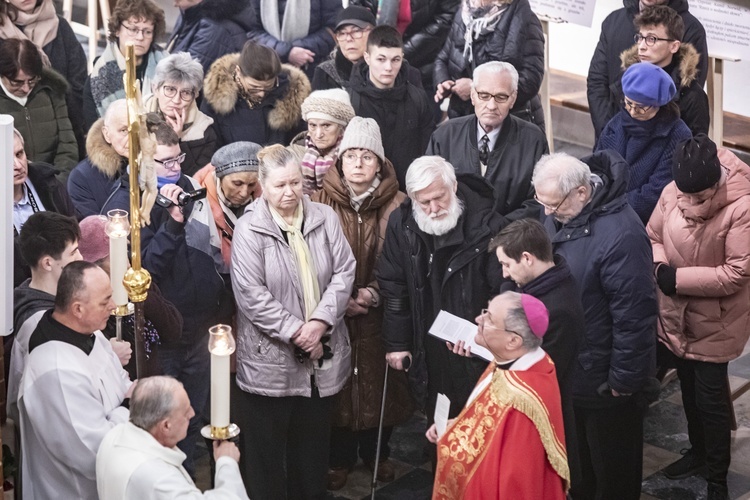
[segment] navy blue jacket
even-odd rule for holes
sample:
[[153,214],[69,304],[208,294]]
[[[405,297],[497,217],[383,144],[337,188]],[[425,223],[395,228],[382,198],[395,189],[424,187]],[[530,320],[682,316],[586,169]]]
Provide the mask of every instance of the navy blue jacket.
[[100,214],[105,215],[111,209],[122,209],[129,212],[129,180],[127,175],[123,175],[127,165],[123,162],[122,169],[113,177],[107,175],[93,164],[88,156],[74,168],[70,175],[67,183],[68,193],[74,204],[77,218],[81,220],[87,216]]
[[225,54],[239,52],[248,38],[247,32],[251,29],[251,23],[253,15],[249,0],[203,0],[202,2],[181,12],[177,20],[168,48],[171,53],[182,52],[187,52],[201,63],[205,74],[214,61]]
[[[253,15],[248,36],[259,43],[275,50],[284,63],[289,62],[289,53],[293,47],[300,47],[312,51],[315,55],[314,62],[302,68],[308,78],[313,78],[315,67],[329,56],[335,45],[333,30],[338,12],[343,8],[340,0],[310,0],[310,23],[307,35],[291,42],[282,41],[276,38],[267,31],[262,23],[261,17],[260,0],[251,0]],[[278,0],[279,20],[283,20],[287,0]]]
[[[590,202],[579,215],[563,226],[552,215],[541,217],[552,241],[554,252],[565,258],[579,290],[586,320],[586,328],[580,345],[574,372],[573,393],[578,404],[594,407],[606,407],[623,403],[627,399],[611,397],[609,387],[621,393],[635,393],[642,390],[655,369],[656,323],[658,309],[652,271],[652,250],[644,226],[627,202],[628,165],[619,155],[611,151],[603,151],[582,159],[596,176],[594,193]],[[603,395],[598,392],[601,387]]]

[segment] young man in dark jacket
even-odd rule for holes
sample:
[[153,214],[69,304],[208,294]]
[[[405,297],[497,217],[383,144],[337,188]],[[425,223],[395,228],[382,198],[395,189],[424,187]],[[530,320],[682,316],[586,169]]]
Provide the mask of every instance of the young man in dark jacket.
[[435,126],[431,105],[425,92],[408,81],[408,63],[404,61],[403,44],[400,33],[390,26],[379,26],[370,32],[364,58],[366,64],[360,64],[354,68],[350,81],[349,91],[352,105],[357,116],[372,118],[377,122],[380,128],[386,157],[393,162],[401,190],[405,191],[405,174],[411,162],[423,154]]
[[214,61],[225,54],[239,52],[247,40],[247,33],[251,27],[252,11],[249,0],[175,0],[175,6],[181,10],[167,48],[170,53],[187,52],[202,65],[204,73],[208,72],[209,68]]
[[699,87],[703,87],[707,76],[708,64],[708,54],[705,30],[697,18],[688,12],[688,0],[623,0],[624,7],[613,12],[602,23],[600,39],[591,61],[587,81],[587,93],[590,112],[595,131],[596,139],[609,120],[610,86],[616,83],[621,75],[620,53],[632,46],[634,37],[637,33],[633,23],[634,17],[645,8],[654,5],[664,4],[675,10],[684,19],[685,33],[681,41],[691,43],[700,55],[697,78]]
[[494,188],[495,210],[511,221],[538,213],[538,206],[533,201],[531,178],[534,166],[541,156],[549,152],[546,138],[543,132],[535,125],[509,114],[517,97],[518,74],[510,63],[492,61],[476,67],[470,96],[475,109],[472,115],[452,119],[437,128],[431,138],[425,154],[441,156],[453,165],[457,173],[471,173],[482,177]]
[[655,349],[657,305],[652,273],[651,247],[642,222],[626,200],[628,165],[616,152],[604,151],[580,160],[563,153],[546,156],[536,165],[532,180],[538,201],[544,208],[543,222],[551,239],[554,252],[566,260],[578,288],[584,310],[586,325],[573,376],[573,398],[582,481],[573,486],[573,498],[637,500],[640,496],[643,452],[643,419],[642,396],[655,369]]

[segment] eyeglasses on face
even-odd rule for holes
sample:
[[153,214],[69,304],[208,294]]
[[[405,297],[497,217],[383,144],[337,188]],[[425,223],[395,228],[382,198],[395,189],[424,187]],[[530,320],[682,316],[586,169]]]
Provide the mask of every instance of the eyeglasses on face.
[[644,114],[649,112],[654,106],[645,106],[641,105],[629,100],[629,99],[625,98],[622,102],[623,105],[626,110],[634,112],[638,114]]
[[343,41],[350,37],[355,40],[360,39],[370,30],[369,28],[365,29],[355,28],[348,31],[337,31],[335,34],[336,39],[339,41]]
[[672,42],[676,40],[674,39],[666,38],[662,38],[651,35],[644,36],[639,33],[634,35],[634,41],[636,44],[640,44],[640,42],[645,40],[646,46],[654,46],[657,41],[663,41]]
[[[488,309],[485,308],[480,311],[480,317],[482,320],[484,329],[491,328],[504,331],[518,336],[522,336],[518,332],[510,330],[506,328],[500,328],[495,325],[492,321],[492,317]],[[487,319],[485,318],[489,318],[489,322]]]
[[[161,88],[164,96],[170,99],[174,98],[178,93],[178,89],[175,87],[167,85],[163,85]],[[180,100],[188,102],[194,100],[195,94],[193,90],[183,89],[179,91]]]
[[163,160],[161,160],[154,158],[154,160],[162,165],[169,170],[177,170],[184,161],[187,154],[183,153],[178,156],[174,158]]
[[512,95],[504,94],[505,93],[492,94],[488,92],[476,92],[477,97],[482,101],[488,101],[493,98],[495,102],[499,104],[506,103]]
[[342,157],[346,162],[350,163],[354,163],[358,160],[360,160],[362,164],[370,166],[374,164],[377,160],[377,156],[373,154],[368,152],[358,155],[351,151],[347,151]]
[[536,194],[534,195],[534,199],[543,207],[548,210],[553,214],[556,214],[560,208],[565,202],[573,191],[575,190],[575,188],[569,191],[561,201],[554,207],[550,205],[544,203],[540,200]]
[[154,34],[154,30],[147,28],[140,29],[135,27],[129,26],[123,22],[121,25],[131,37],[136,37],[140,34],[142,34],[144,38],[151,38]]
[[22,80],[8,79],[9,87],[16,89],[19,89],[26,85],[31,89],[35,87],[36,84],[40,81],[40,77],[38,76],[26,80]]

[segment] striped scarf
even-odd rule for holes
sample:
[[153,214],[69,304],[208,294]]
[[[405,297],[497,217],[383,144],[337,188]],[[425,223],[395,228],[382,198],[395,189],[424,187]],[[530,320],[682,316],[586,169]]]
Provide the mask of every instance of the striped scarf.
[[303,178],[303,190],[304,194],[310,195],[322,188],[323,183],[323,179],[330,168],[336,162],[338,155],[338,147],[341,141],[341,137],[337,140],[336,144],[328,155],[321,156],[320,151],[314,145],[308,134],[305,138],[306,150],[302,160],[301,166]]

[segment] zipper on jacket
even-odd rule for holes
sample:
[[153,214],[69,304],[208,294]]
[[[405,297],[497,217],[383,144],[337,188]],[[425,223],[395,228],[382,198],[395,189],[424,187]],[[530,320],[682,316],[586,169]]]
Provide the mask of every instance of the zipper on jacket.
[[[29,137],[28,138],[31,143],[31,149],[32,155],[36,155],[39,153],[36,149],[34,141],[34,136],[31,118],[28,108],[24,106],[25,116],[26,121],[29,133]],[[29,156],[29,161],[31,161],[30,155],[28,153],[28,148],[25,148],[27,152],[27,156]]]

